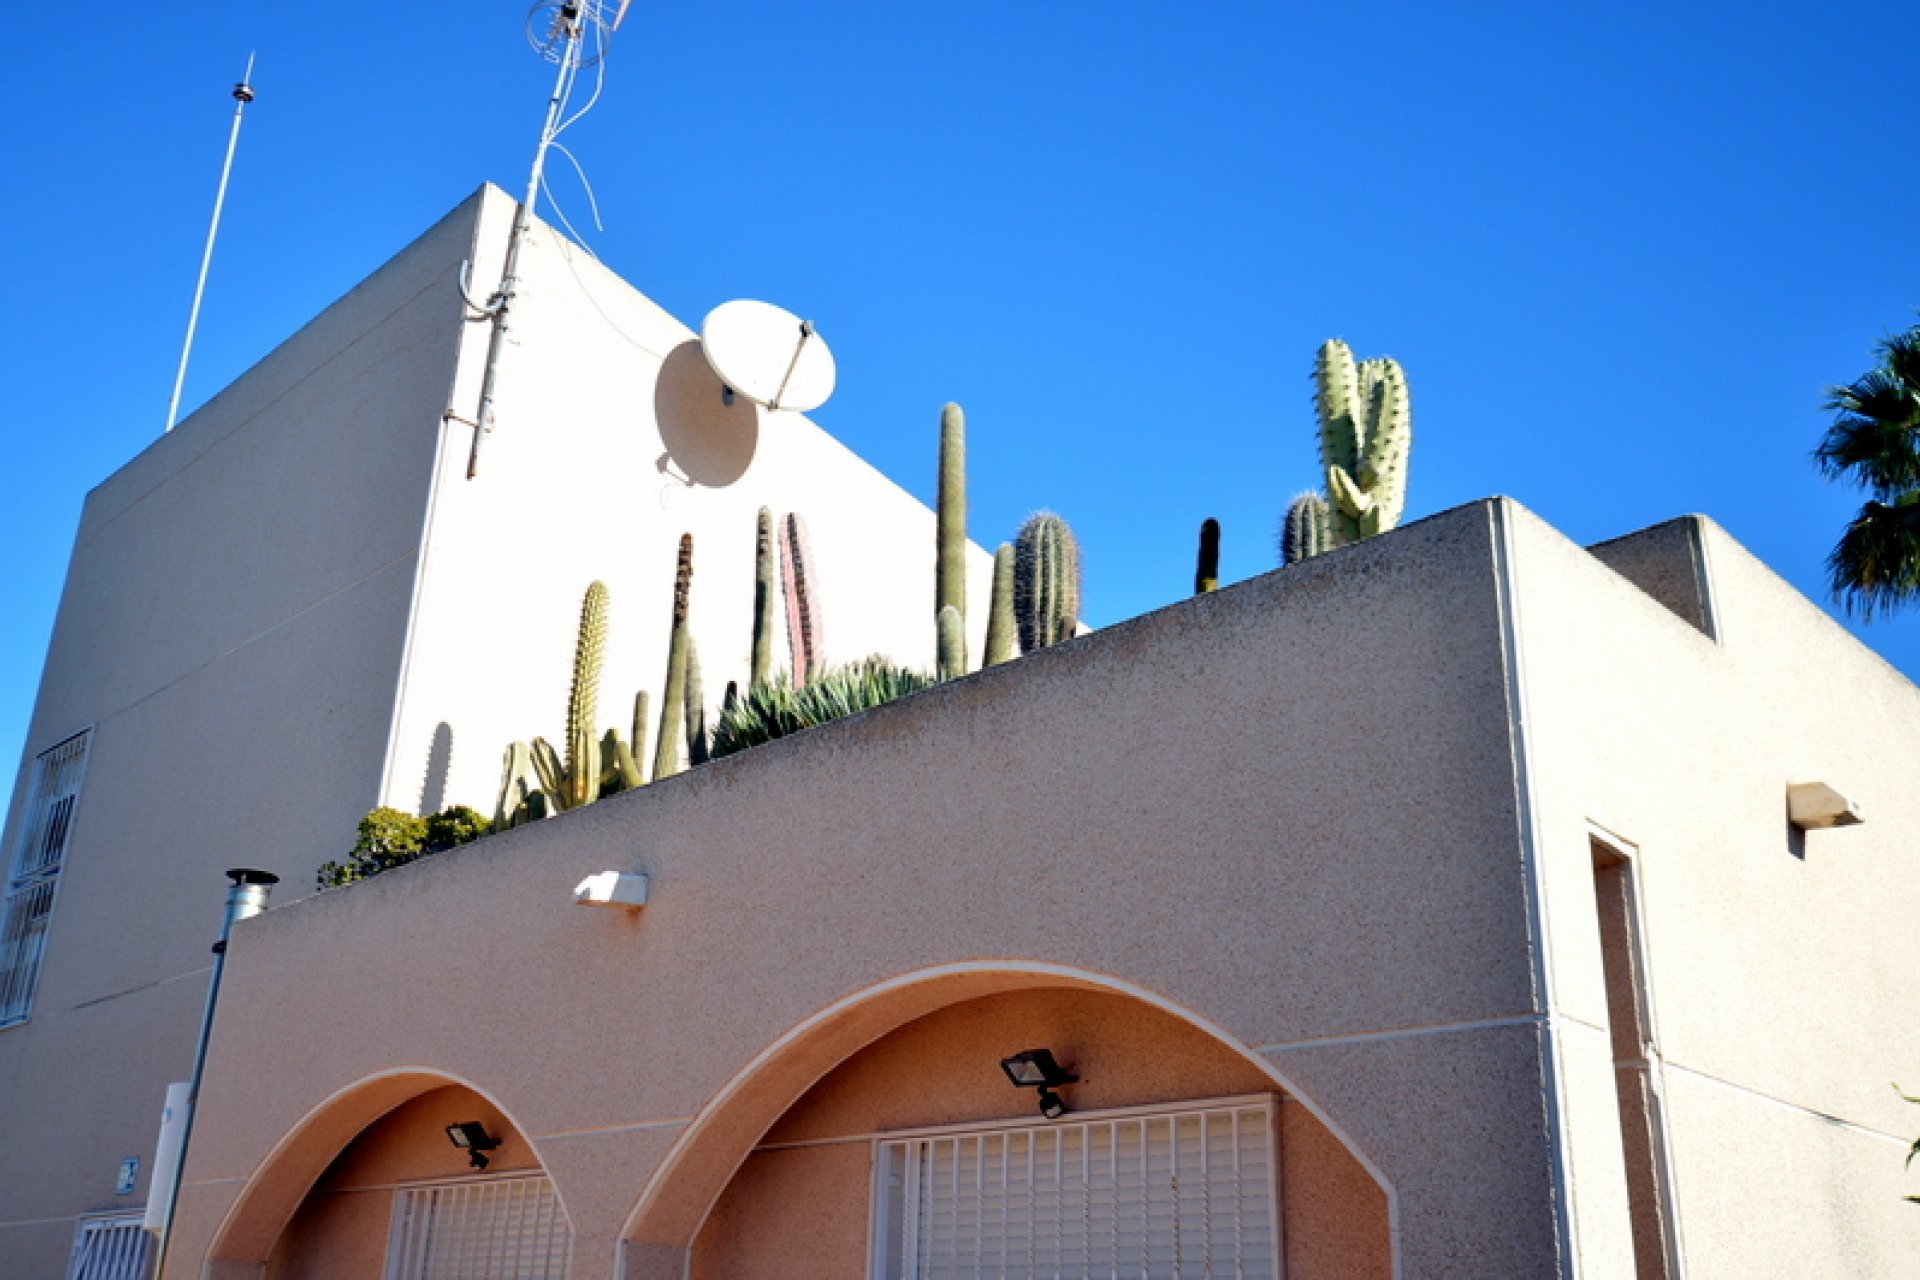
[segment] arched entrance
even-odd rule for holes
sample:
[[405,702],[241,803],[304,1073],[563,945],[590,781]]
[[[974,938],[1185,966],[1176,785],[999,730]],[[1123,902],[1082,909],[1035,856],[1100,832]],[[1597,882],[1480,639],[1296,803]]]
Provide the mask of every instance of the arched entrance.
[[[703,1110],[647,1186],[625,1230],[627,1280],[782,1277],[786,1280],[868,1274],[869,1254],[899,1247],[876,1239],[888,1214],[902,1213],[882,1163],[913,1149],[934,1162],[924,1182],[951,1181],[957,1168],[978,1182],[948,1214],[957,1221],[971,1213],[981,1229],[941,1248],[1000,1250],[986,1260],[986,1274],[1029,1274],[1004,1262],[1019,1215],[1105,1217],[1097,1232],[1129,1232],[1077,1173],[1035,1178],[1003,1167],[1038,1152],[1047,1159],[1133,1161],[1161,1182],[1184,1177],[1194,1187],[1193,1136],[1212,1123],[1217,1160],[1271,1160],[1258,1195],[1242,1186],[1233,1203],[1248,1206],[1246,1244],[1253,1249],[1257,1200],[1264,1196],[1273,1263],[1291,1278],[1392,1276],[1392,1192],[1329,1123],[1258,1055],[1162,999],[1102,976],[1055,967],[985,962],[908,975],[827,1009],[765,1051]],[[998,1065],[1007,1055],[1044,1046],[1082,1078],[1062,1091],[1072,1114],[1050,1124],[1037,1114],[1035,1092],[1015,1088]],[[999,1186],[1016,1184],[1028,1201],[1053,1184],[1062,1206],[988,1211]],[[1144,1149],[1154,1143],[1189,1147],[1174,1165]],[[1060,1229],[1077,1236],[1083,1258],[1096,1228],[1079,1222]],[[1220,1138],[1227,1115],[1243,1137]],[[1091,1178],[1112,1201],[1112,1179]],[[1135,1231],[1127,1249],[1144,1249]]]
[[[272,1280],[366,1280],[390,1274],[390,1260],[460,1249],[465,1238],[510,1231],[514,1249],[530,1260],[525,1275],[565,1276],[571,1235],[564,1209],[534,1149],[501,1106],[469,1083],[434,1071],[385,1072],[343,1090],[315,1109],[283,1139],[235,1203],[208,1253],[208,1276],[265,1276]],[[455,1146],[448,1128],[463,1126],[469,1148]]]

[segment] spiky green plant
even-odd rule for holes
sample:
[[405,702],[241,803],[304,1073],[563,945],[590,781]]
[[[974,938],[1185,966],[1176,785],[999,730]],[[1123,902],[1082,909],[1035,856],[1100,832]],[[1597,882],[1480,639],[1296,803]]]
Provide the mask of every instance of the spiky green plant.
[[641,786],[645,781],[631,746],[616,727],[610,727],[601,739],[601,757],[604,763],[599,792],[602,798]]
[[988,666],[1004,662],[1014,657],[1015,631],[1013,600],[1013,582],[1015,551],[1011,543],[1002,543],[995,552],[988,622],[982,664]]
[[567,731],[564,788],[559,797],[564,808],[580,807],[597,799],[601,772],[597,722],[598,695],[610,614],[610,596],[604,582],[591,582],[583,599],[577,638],[572,684],[567,707]]
[[1206,518],[1200,526],[1194,589],[1195,595],[1217,590],[1219,570],[1220,525],[1214,518]]
[[[966,525],[965,418],[960,405],[950,402],[941,410],[937,485],[935,606],[940,678],[951,679],[966,674],[965,625],[966,605]],[[958,628],[949,628],[943,615],[951,607],[959,619]]]
[[1322,553],[1328,547],[1330,514],[1325,501],[1313,493],[1302,493],[1291,502],[1283,518],[1280,535],[1280,552],[1282,565],[1290,565]]
[[721,714],[712,745],[712,755],[717,758],[914,693],[937,682],[934,677],[895,665],[882,656],[878,655],[821,672],[804,686],[796,686],[786,673],[778,673]]
[[762,507],[757,512],[755,582],[749,686],[764,682],[772,668],[775,639],[774,617],[778,554],[770,509]]
[[709,736],[706,717],[704,689],[697,644],[690,634],[687,643],[687,674],[684,712],[689,764],[695,766],[706,763],[709,758]]
[[805,521],[796,513],[788,513],[780,525],[780,545],[783,585],[792,658],[792,678],[795,684],[804,685],[823,665],[822,633],[823,627]]
[[1335,338],[1324,343],[1317,354],[1315,368],[1315,404],[1333,545],[1345,545],[1390,529],[1396,526],[1403,511],[1411,437],[1411,411],[1405,375],[1398,362],[1390,358],[1374,358],[1356,363],[1347,344]]
[[539,792],[539,784],[534,773],[529,744],[515,741],[506,748],[503,760],[502,777],[493,821],[494,829],[503,830],[523,824],[531,819],[529,804],[531,797]]
[[649,712],[649,695],[643,688],[635,694],[629,741],[635,762],[644,777],[646,761],[646,740],[653,727]]
[[688,665],[688,617],[693,547],[692,534],[684,533],[680,539],[674,591],[668,661],[658,734],[656,739],[653,779],[658,780],[681,771],[681,757]]
[[1028,653],[1072,638],[1077,628],[1080,589],[1079,552],[1070,529],[1058,515],[1042,511],[1028,518],[1016,537],[1013,582],[1014,611],[1022,652]]

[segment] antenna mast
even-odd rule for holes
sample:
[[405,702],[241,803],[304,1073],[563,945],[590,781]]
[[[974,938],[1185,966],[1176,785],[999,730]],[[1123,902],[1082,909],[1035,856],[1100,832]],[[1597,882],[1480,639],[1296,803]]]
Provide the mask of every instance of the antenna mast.
[[236,105],[206,242],[192,303],[179,364],[169,405],[163,434],[170,432],[175,424],[189,358],[205,287],[245,108],[255,95],[250,83],[255,54],[251,53],[241,81],[231,90]]
[[[468,292],[467,267],[463,264],[461,290],[469,307],[492,323],[466,476],[470,480],[476,476],[482,444],[493,427],[493,408],[499,361],[509,330],[509,313],[517,291],[519,255],[541,185],[545,159],[563,125],[560,120],[579,70],[604,56],[608,38],[624,16],[629,0],[551,0],[536,4],[528,20],[528,39],[535,49],[558,67],[524,196],[517,209],[507,246],[500,283],[484,304],[475,302]],[[600,47],[590,55],[582,57],[589,30],[598,30]],[[544,33],[536,31],[535,22],[548,9],[553,10]]]

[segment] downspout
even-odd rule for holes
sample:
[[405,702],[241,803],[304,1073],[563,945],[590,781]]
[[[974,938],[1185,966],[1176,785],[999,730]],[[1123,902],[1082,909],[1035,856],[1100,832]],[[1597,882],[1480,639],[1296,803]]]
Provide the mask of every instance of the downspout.
[[[272,887],[279,879],[271,873],[248,868],[238,868],[228,871],[231,881],[219,937],[212,949],[214,960],[187,1091],[185,1111],[177,1152],[171,1164],[164,1208],[157,1229],[154,1278],[163,1277],[196,1108],[205,1066],[230,934],[234,924],[265,912]],[[162,1170],[156,1169],[153,1176],[158,1179]]]

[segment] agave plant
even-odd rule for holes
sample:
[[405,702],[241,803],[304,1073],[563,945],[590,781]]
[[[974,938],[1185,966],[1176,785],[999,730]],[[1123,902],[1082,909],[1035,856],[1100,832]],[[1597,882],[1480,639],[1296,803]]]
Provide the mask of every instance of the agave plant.
[[796,686],[788,673],[778,673],[722,710],[709,753],[716,758],[879,705],[937,684],[933,676],[897,666],[879,654],[812,675],[804,685]]

